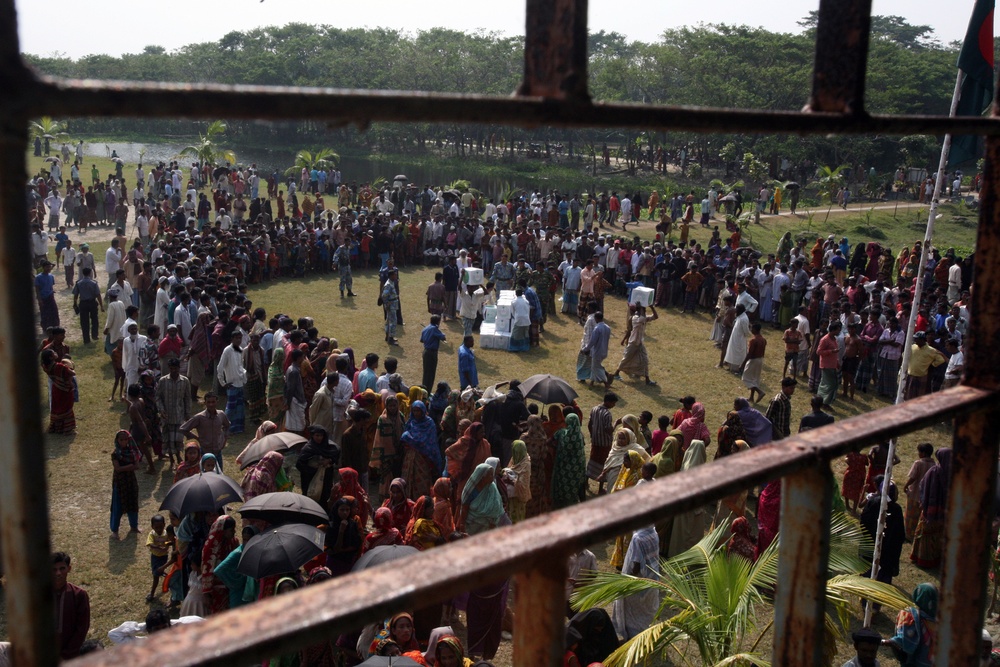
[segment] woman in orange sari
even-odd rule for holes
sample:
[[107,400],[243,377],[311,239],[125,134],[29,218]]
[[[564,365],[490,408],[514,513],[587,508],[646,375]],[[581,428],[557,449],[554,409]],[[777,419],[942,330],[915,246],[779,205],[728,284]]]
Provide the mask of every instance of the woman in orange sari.
[[76,428],[74,409],[75,395],[74,378],[75,374],[72,368],[72,363],[68,360],[60,360],[57,353],[51,349],[46,349],[41,352],[41,362],[43,370],[51,380],[50,401],[49,433],[59,434],[72,433]]
[[466,484],[476,467],[491,456],[491,446],[484,436],[486,427],[480,422],[475,422],[467,428],[461,438],[448,448],[445,453],[447,469],[449,477],[452,481],[452,506],[456,514],[460,507],[459,500]]

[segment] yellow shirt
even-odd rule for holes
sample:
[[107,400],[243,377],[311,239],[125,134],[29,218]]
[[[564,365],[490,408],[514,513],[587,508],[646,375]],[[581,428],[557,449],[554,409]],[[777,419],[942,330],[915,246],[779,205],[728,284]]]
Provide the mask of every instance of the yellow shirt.
[[165,531],[161,534],[156,533],[155,530],[151,530],[148,535],[146,544],[150,551],[151,555],[156,556],[167,556],[169,552],[169,548],[172,540],[171,536]]
[[928,344],[922,347],[914,343],[912,347],[911,355],[907,371],[908,375],[915,377],[926,377],[930,368],[939,366],[947,361],[943,354]]

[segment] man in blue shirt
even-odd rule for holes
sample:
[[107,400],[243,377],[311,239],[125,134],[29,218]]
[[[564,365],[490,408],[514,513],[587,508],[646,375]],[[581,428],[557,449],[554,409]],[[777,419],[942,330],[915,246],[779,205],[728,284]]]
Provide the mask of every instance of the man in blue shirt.
[[439,325],[441,320],[440,315],[431,315],[430,322],[421,332],[420,341],[423,345],[423,368],[422,383],[424,388],[430,393],[434,393],[434,382],[438,360],[438,354],[440,342],[447,339],[445,335],[440,329]]
[[378,391],[376,387],[378,376],[377,372],[379,364],[379,355],[372,353],[368,353],[365,357],[366,368],[360,371],[358,375],[358,389],[359,393],[364,393],[368,388],[377,393]]
[[41,328],[44,332],[50,327],[56,327],[60,325],[59,313],[54,296],[54,286],[55,280],[51,273],[53,263],[47,260],[42,260],[41,264],[42,272],[36,275],[34,280],[36,295],[39,307]]
[[464,337],[463,344],[459,347],[458,354],[458,366],[460,381],[460,386],[463,390],[468,387],[478,387],[478,375],[474,350],[474,340],[473,336],[469,335]]

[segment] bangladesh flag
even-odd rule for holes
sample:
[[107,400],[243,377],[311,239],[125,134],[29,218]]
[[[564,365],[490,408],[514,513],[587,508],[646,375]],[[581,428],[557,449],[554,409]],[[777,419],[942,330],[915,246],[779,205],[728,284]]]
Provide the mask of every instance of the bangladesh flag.
[[[993,20],[995,0],[976,0],[972,15],[958,61],[958,67],[963,74],[960,96],[955,115],[964,116],[977,116],[982,114],[992,102],[994,87],[994,71]],[[963,162],[976,158],[978,137],[974,135],[960,135],[953,138],[948,165],[952,168]]]

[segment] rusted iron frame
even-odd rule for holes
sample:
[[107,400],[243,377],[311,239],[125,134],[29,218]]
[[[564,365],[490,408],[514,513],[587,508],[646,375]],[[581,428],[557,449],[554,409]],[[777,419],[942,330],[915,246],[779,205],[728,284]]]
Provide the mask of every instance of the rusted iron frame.
[[588,56],[587,0],[527,0],[523,79],[517,94],[524,96],[539,96],[554,99],[567,99],[582,102],[589,101],[587,68]]
[[781,548],[779,552],[778,579],[775,599],[773,665],[821,665],[825,641],[825,597],[830,540],[829,530],[832,498],[832,477],[828,462],[822,462],[782,478],[781,513]]
[[132,116],[174,118],[310,119],[327,121],[332,125],[366,125],[374,121],[488,123],[534,127],[546,125],[568,127],[636,127],[653,130],[707,132],[733,132],[823,134],[832,133],[855,134],[957,134],[1000,135],[1000,120],[984,117],[906,116],[768,111],[614,103],[561,102],[538,97],[499,97],[418,92],[375,91],[196,84],[90,81],[46,77],[18,78],[17,84],[26,94],[0,99],[0,107],[28,117],[49,114],[64,116]]
[[174,629],[176,641],[137,644],[80,659],[79,665],[126,665],[133,667],[236,665],[320,641],[380,619],[393,610],[423,607],[452,597],[456,594],[518,573],[546,567],[585,546],[704,505],[739,490],[783,476],[828,465],[832,459],[895,434],[913,431],[959,414],[985,409],[997,403],[1000,393],[965,387],[958,387],[795,436],[780,443],[716,461],[654,484],[615,494],[428,551],[383,568],[376,568],[231,611],[197,624]]
[[[946,515],[944,552],[942,566],[942,595],[940,617],[946,621],[939,630],[937,655],[938,665],[953,667],[977,664],[980,628],[986,611],[989,562],[989,540],[994,509],[1000,416],[1000,405],[993,409],[957,418],[953,445],[952,474]],[[993,137],[986,141],[986,165],[980,197],[981,210],[976,248],[975,278],[972,309],[977,320],[966,344],[965,384],[988,389],[1000,388],[1000,233],[1000,139]]]
[[821,0],[819,7],[814,61],[812,93],[807,107],[808,111],[842,113],[850,115],[863,113],[871,14],[871,0]]
[[[6,109],[0,111],[0,299],[0,386],[5,395],[0,402],[0,546],[6,581],[6,627],[12,647],[12,664],[49,667],[59,661],[54,613],[45,448],[39,392],[39,371],[35,319],[34,289],[29,280],[34,273],[31,260],[25,186],[27,179],[24,156],[27,146],[28,117]],[[0,3],[0,83],[5,100],[16,96],[17,88],[7,87],[15,64],[20,62],[16,15],[13,0]]]
[[563,641],[566,609],[567,553],[555,550],[546,558],[541,558],[534,568],[519,572],[514,578],[515,619],[521,619],[521,630],[514,633],[513,644],[513,664],[543,667],[559,667],[563,664],[564,646]]

